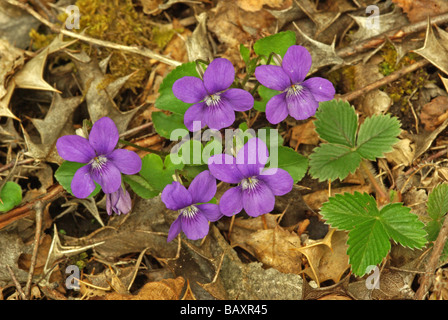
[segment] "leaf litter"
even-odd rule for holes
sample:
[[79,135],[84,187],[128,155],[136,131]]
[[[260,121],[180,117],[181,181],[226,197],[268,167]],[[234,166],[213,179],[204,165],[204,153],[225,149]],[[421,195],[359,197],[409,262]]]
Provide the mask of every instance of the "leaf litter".
[[[17,284],[30,287],[24,298],[44,299],[146,300],[212,299],[289,300],[314,299],[414,299],[425,268],[428,250],[410,250],[393,243],[391,252],[380,265],[379,290],[366,287],[368,276],[360,277],[351,274],[347,251],[347,232],[326,227],[319,212],[323,203],[336,194],[361,192],[375,193],[363,172],[352,173],[341,181],[320,182],[306,175],[290,194],[280,197],[273,212],[252,220],[243,215],[212,223],[209,235],[203,240],[190,241],[182,237],[170,243],[166,242],[169,227],[176,217],[161,202],[160,196],[150,199],[135,197],[131,215],[115,216],[105,214],[105,196],[100,194],[88,202],[76,201],[51,178],[61,161],[55,149],[56,139],[84,127],[83,119],[96,120],[106,115],[112,118],[122,133],[132,142],[145,141],[157,151],[170,149],[170,142],[159,136],[151,125],[152,112],[160,112],[154,104],[164,77],[178,64],[198,59],[227,58],[238,67],[238,74],[244,78],[244,63],[240,55],[240,44],[250,48],[259,38],[287,30],[295,32],[298,44],[306,46],[312,54],[313,68],[310,73],[330,78],[340,96],[364,90],[371,82],[388,80],[386,71],[424,59],[429,63],[423,67],[427,76],[414,72],[407,74],[406,82],[390,81],[352,101],[361,122],[373,115],[390,113],[401,119],[402,131],[393,150],[369,168],[379,184],[390,189],[390,196],[410,207],[415,214],[427,219],[426,206],[429,194],[437,184],[448,181],[446,158],[446,106],[448,64],[443,53],[448,50],[446,4],[441,0],[417,1],[362,1],[328,0],[318,2],[298,0],[205,1],[135,1],[132,7],[156,27],[145,31],[163,37],[156,41],[141,41],[167,60],[145,57],[143,68],[151,70],[136,88],[126,87],[138,71],[128,72],[127,63],[135,57],[117,47],[106,58],[101,43],[55,34],[45,27],[35,28],[36,20],[12,0],[7,2],[30,27],[16,37],[26,46],[11,42],[11,31],[6,30],[0,41],[0,185],[6,179],[17,182],[23,187],[24,210],[21,206],[0,215],[0,298],[23,299]],[[312,119],[305,121],[288,120],[282,131],[285,144],[307,156],[320,142]],[[428,297],[434,299],[447,299],[446,265],[439,262]],[[79,291],[66,289],[65,267],[76,264],[81,270]],[[383,23],[380,30],[367,29],[367,5],[378,5]],[[44,7],[29,5],[31,11],[57,16],[58,2]],[[45,199],[40,223],[33,205]],[[259,127],[266,125],[262,116],[248,114]],[[118,71],[110,65],[111,56],[124,67]],[[42,229],[37,252],[34,233],[36,228]],[[400,28],[413,31],[404,35]]]

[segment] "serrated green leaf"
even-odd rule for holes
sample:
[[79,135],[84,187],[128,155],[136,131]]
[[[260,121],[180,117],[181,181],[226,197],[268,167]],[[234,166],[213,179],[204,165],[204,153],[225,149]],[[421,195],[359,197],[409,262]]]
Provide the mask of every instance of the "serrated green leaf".
[[427,233],[424,229],[425,225],[418,219],[417,215],[410,212],[410,208],[402,206],[402,203],[393,203],[385,206],[380,210],[381,221],[390,238],[404,246],[411,248],[420,248],[425,245]]
[[[276,147],[277,154],[274,153],[275,149],[271,149],[269,162],[266,167],[273,166],[285,170],[290,174],[294,181],[295,184],[302,179],[306,173],[308,168],[308,159],[294,150],[288,147],[282,146]],[[271,161],[273,156],[277,156],[277,161]],[[277,166],[273,163],[277,162]]]
[[10,210],[21,203],[22,199],[22,191],[21,186],[16,183],[11,181],[7,181],[1,190],[0,197],[0,211],[5,212]]
[[377,207],[375,200],[371,195],[364,193],[354,192],[354,194],[347,193],[341,194],[337,194],[322,205],[321,209],[321,213],[324,218],[332,227],[348,231],[352,230],[358,225],[369,219],[377,217],[380,213]]
[[428,196],[427,207],[427,212],[430,217],[434,220],[440,220],[448,211],[448,184],[444,183],[436,186]]
[[[68,192],[73,195],[71,188],[71,183],[75,174],[77,170],[86,165],[87,164],[68,161],[64,161],[59,168],[55,171],[55,177],[59,184]],[[94,191],[88,196],[91,197],[95,196],[101,190],[101,186],[100,186],[95,182],[96,187]]]
[[351,264],[353,273],[358,276],[363,276],[371,266],[379,264],[389,251],[391,247],[388,235],[381,222],[376,219],[369,218],[369,219],[357,226],[353,230],[349,232],[347,243],[349,247],[347,253],[349,256],[349,263]]
[[359,129],[357,141],[357,152],[364,158],[370,160],[374,160],[377,158],[384,157],[384,154],[393,150],[393,145],[398,142],[398,138],[397,138],[401,131],[400,127],[400,123],[396,117],[392,117],[389,115],[375,115],[368,118],[361,125]]
[[339,194],[331,197],[328,202],[324,203],[321,209],[321,214],[328,224],[336,228],[349,231],[347,244],[349,245],[347,253],[349,255],[353,273],[359,276],[363,275],[368,271],[368,267],[378,264],[387,254],[390,249],[390,239],[410,248],[420,248],[424,246],[426,242],[426,233],[424,229],[424,225],[415,214],[411,213],[409,208],[403,207],[401,203],[394,203],[386,205],[379,211],[374,198],[366,193],[355,192],[354,194],[345,193],[344,195]]
[[289,47],[296,44],[296,35],[294,31],[288,30],[260,39],[256,41],[253,47],[254,51],[257,55],[262,56],[260,55],[269,56],[273,52],[278,54],[283,57]]
[[347,177],[349,173],[354,173],[358,167],[361,161],[360,155],[356,152],[352,151],[349,147],[341,145],[324,143],[315,148],[313,153],[309,156],[310,174],[315,178],[319,179],[319,181],[332,180],[338,179],[342,180]]
[[428,234],[428,241],[435,241],[437,237],[445,218],[445,216],[448,211],[448,184],[444,183],[436,186],[431,192],[428,197],[427,206],[427,213],[431,219],[426,225],[425,229]]
[[124,175],[123,178],[125,182],[129,184],[130,188],[139,196],[145,199],[153,198],[153,197],[157,196],[160,192],[156,190],[154,190],[151,186],[142,176],[138,175]]
[[356,141],[356,134],[358,126],[358,117],[353,107],[347,102],[340,100],[332,100],[320,103],[316,116],[317,120],[314,123],[316,131],[322,139],[328,142],[343,145],[351,148],[355,147]]
[[[175,140],[180,136],[188,134],[188,131],[184,124],[183,120],[183,116],[177,114],[173,114],[167,115],[162,112],[152,112],[152,119],[156,132],[161,136],[165,138]],[[183,134],[174,134],[174,138],[172,135],[176,130]]]
[[185,112],[192,104],[185,103],[175,97],[173,92],[172,87],[175,81],[185,76],[192,76],[199,77],[196,68],[196,62],[188,62],[190,63],[185,63],[177,67],[168,74],[164,79],[159,88],[159,97],[155,100],[155,105],[158,109],[170,111],[178,114],[183,115]]

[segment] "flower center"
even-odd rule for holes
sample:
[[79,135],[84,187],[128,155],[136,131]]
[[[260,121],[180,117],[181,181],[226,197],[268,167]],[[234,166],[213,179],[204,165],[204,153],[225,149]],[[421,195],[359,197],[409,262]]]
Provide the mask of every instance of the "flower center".
[[299,84],[294,84],[285,90],[287,95],[287,97],[289,97],[293,95],[296,96],[300,94],[304,87]]
[[215,106],[220,102],[221,98],[219,94],[213,94],[211,95],[207,95],[204,100],[207,106],[211,106],[209,105]]
[[241,182],[241,184],[242,190],[246,190],[249,189],[249,191],[254,190],[258,183],[258,179],[254,177],[250,177],[246,179],[243,179]]
[[193,205],[189,206],[180,210],[180,213],[186,218],[190,218],[194,217],[199,210],[198,208]]
[[91,160],[91,165],[94,170],[101,170],[101,169],[107,161],[107,158],[104,156],[97,156]]

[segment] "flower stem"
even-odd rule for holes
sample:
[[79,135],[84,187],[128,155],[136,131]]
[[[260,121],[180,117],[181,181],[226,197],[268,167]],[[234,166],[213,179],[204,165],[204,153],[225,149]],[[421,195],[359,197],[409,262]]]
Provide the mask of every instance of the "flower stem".
[[125,144],[125,145],[133,147],[140,150],[156,154],[162,157],[164,157],[168,154],[167,153],[149,148],[140,146],[136,144],[132,143],[122,139],[119,139],[119,143]]
[[362,169],[363,169],[367,176],[371,184],[374,188],[378,197],[378,202],[382,204],[389,202],[389,197],[388,197],[386,192],[379,184],[369,169],[365,161],[362,161],[361,164]]

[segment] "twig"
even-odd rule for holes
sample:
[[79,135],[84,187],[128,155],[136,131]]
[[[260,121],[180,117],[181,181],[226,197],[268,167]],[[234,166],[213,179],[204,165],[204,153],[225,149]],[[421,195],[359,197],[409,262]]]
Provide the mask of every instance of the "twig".
[[13,271],[9,265],[6,265],[7,268],[13,281],[16,288],[23,300],[26,300],[26,298],[25,294],[22,289],[19,282],[18,281],[15,276]]
[[0,173],[4,171],[8,170],[16,165],[23,165],[32,163],[36,161],[35,159],[29,158],[31,159],[27,159],[19,161],[13,161],[0,167]]
[[35,203],[34,207],[36,215],[36,226],[34,244],[29,272],[28,277],[27,283],[25,289],[25,297],[29,300],[31,289],[31,285],[37,259],[39,245],[41,234],[42,225],[43,207],[43,202],[39,201]]
[[351,101],[362,96],[371,91],[379,88],[402,77],[406,74],[417,70],[429,64],[429,60],[423,59],[421,60],[394,72],[387,76],[364,87],[355,91],[339,96],[339,99],[346,101]]
[[121,134],[120,133],[120,138],[123,138],[130,135],[135,134],[135,133],[153,126],[153,124],[154,123],[150,122],[131,129]]
[[94,38],[81,34],[69,31],[57,25],[52,23],[46,19],[38,13],[31,7],[26,3],[22,3],[16,0],[4,0],[8,3],[14,6],[22,9],[26,11],[31,15],[51,29],[53,32],[62,34],[66,36],[70,37],[86,42],[100,46],[109,48],[128,52],[140,55],[159,61],[168,65],[174,66],[178,66],[182,64],[181,62],[177,61],[165,56],[158,54],[147,48],[143,47],[121,45],[112,42]]
[[[342,58],[345,58],[368,50],[376,47],[384,42],[388,38],[391,40],[399,39],[404,37],[410,34],[422,31],[426,29],[428,24],[428,20],[424,20],[418,22],[397,28],[376,36],[354,44],[354,45],[345,47],[340,49],[336,51],[336,54]],[[440,15],[431,18],[430,22],[433,24],[442,24],[448,22],[448,13]]]
[[417,291],[414,297],[414,300],[424,300],[431,283],[431,280],[437,268],[438,263],[443,249],[448,238],[448,219],[446,216],[441,229],[436,240],[427,264],[425,272],[421,280],[420,286]]
[[0,216],[0,230],[17,220],[21,219],[30,215],[33,210],[34,205],[39,201],[45,202],[54,200],[63,195],[64,189],[61,185],[57,185],[57,186],[48,191],[47,193],[39,197],[38,197],[23,205],[15,208],[1,215]]
[[363,160],[361,163],[362,170],[363,169],[367,176],[370,182],[376,191],[378,198],[379,203],[383,204],[389,202],[388,197],[386,193],[376,180],[376,179],[370,171],[365,162]]

